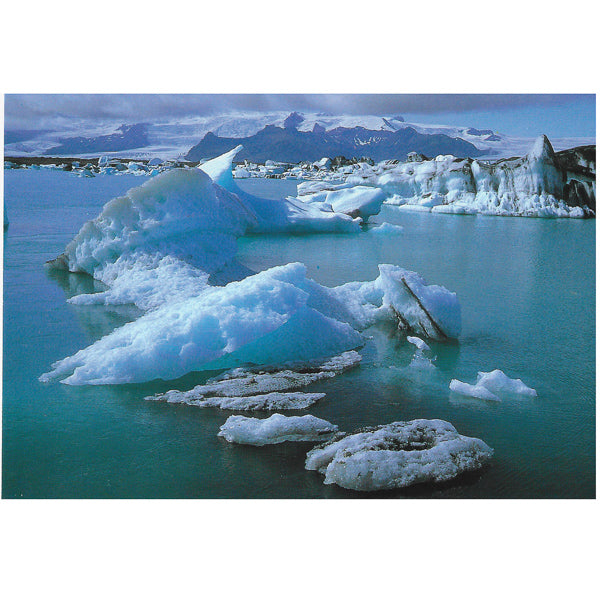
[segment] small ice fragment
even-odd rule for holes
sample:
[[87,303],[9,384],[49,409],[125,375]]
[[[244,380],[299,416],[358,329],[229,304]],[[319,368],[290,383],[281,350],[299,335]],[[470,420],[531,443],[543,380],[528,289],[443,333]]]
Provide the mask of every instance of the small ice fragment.
[[386,222],[385,222],[380,225],[376,227],[374,227],[369,231],[373,234],[380,235],[395,235],[403,233],[404,228],[400,225],[396,225]]
[[319,441],[330,438],[339,428],[335,425],[310,415],[287,417],[277,413],[266,419],[260,419],[236,415],[229,417],[221,427],[218,435],[231,442],[256,446],[261,446],[271,444],[277,444],[288,441]]
[[500,396],[512,396],[517,395],[531,397],[537,397],[537,391],[527,386],[519,379],[512,379],[507,377],[501,370],[497,369],[490,372],[478,372],[478,376],[475,385],[468,384],[455,379],[450,382],[450,389],[455,392],[468,396],[479,398],[486,400],[499,401],[501,400]]
[[407,336],[407,341],[412,344],[416,346],[419,350],[426,351],[430,351],[430,349],[429,345],[424,342],[421,338],[413,336]]

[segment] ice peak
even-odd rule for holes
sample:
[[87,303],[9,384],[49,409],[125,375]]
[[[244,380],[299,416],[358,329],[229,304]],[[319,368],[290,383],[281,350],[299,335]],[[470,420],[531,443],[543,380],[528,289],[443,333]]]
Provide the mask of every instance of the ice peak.
[[549,140],[546,135],[542,134],[535,141],[527,157],[531,160],[544,160],[542,159],[550,160],[554,160],[554,151],[552,146]]

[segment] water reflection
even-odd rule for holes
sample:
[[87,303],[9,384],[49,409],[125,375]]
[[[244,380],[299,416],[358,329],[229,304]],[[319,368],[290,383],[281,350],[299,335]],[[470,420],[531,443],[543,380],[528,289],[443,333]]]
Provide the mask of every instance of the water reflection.
[[[119,327],[138,318],[142,314],[141,310],[134,305],[69,305],[84,332],[94,341],[110,333]],[[71,273],[66,271],[54,269],[46,269],[47,277],[59,285],[64,292],[67,299],[80,294],[91,294],[107,290],[107,286],[89,275],[81,273]]]

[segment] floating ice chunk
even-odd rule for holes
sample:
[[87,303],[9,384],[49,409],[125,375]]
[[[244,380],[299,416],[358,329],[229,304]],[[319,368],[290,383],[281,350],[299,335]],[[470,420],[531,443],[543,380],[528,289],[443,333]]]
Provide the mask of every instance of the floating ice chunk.
[[451,391],[467,396],[478,398],[483,400],[499,402],[501,399],[485,387],[481,385],[473,385],[460,381],[456,379],[452,379],[449,386]]
[[[387,195],[382,189],[378,188],[361,185],[357,185],[352,187],[330,191],[326,193],[323,201],[327,204],[331,206],[336,213],[343,213],[355,217],[367,218],[380,212],[382,204]],[[309,196],[306,201],[311,201]]]
[[277,370],[273,369],[259,372],[255,372],[245,369],[237,369],[184,392],[174,390],[146,398],[153,400],[162,400],[173,403],[184,403],[204,407],[208,406],[231,409],[258,410],[289,409],[305,408],[326,394],[287,393],[293,390],[297,390],[320,380],[330,378],[355,367],[361,362],[361,356],[355,351],[350,351],[323,361],[309,361],[301,365],[292,365],[288,368]]
[[507,377],[501,370],[497,369],[490,372],[479,372],[475,386],[455,379],[450,382],[450,389],[455,392],[468,396],[494,401],[500,401],[502,396],[506,396],[517,395],[531,397],[537,397],[537,391],[527,386],[519,379],[512,379]]
[[272,444],[277,444],[289,441],[303,441],[316,442],[330,438],[339,428],[325,420],[309,415],[287,417],[277,413],[266,419],[262,419],[240,416],[230,416],[221,428],[218,435],[225,438],[229,442],[257,446]]
[[407,336],[407,341],[412,344],[416,346],[419,350],[426,351],[430,351],[430,349],[429,345],[424,342],[421,338],[413,336]]
[[403,233],[404,229],[402,226],[389,223],[385,222],[380,225],[369,230],[370,233],[377,235],[397,235]]
[[434,363],[435,358],[430,358],[424,355],[423,350],[417,349],[409,365],[410,368],[417,369],[435,369],[436,367]]
[[330,441],[308,452],[305,466],[309,470],[316,470],[325,475],[324,484],[336,484],[341,487],[361,491],[370,491],[400,488],[419,483],[447,481],[466,471],[478,469],[492,457],[493,450],[480,439],[460,435],[450,423],[440,420],[420,419],[406,422],[396,422],[382,426],[365,428],[351,435],[338,434]]
[[533,397],[537,396],[536,390],[525,385],[521,379],[512,379],[507,376],[501,370],[497,369],[490,372],[478,372],[477,382],[476,386],[482,386],[494,393],[499,394],[512,394]]
[[306,267],[298,263],[273,268],[221,288],[209,287],[196,295],[163,305],[118,329],[72,356],[55,363],[52,371],[40,377],[43,382],[57,377],[69,384],[131,383],[156,379],[175,379],[191,371],[225,369],[247,364],[264,365],[336,355],[359,347],[365,342],[359,331],[379,321],[394,319],[405,329],[434,338],[455,337],[460,331],[460,306],[454,294],[439,286],[429,285],[416,273],[388,265],[380,265],[380,276],[373,282],[355,282],[334,288],[323,287],[306,277]]

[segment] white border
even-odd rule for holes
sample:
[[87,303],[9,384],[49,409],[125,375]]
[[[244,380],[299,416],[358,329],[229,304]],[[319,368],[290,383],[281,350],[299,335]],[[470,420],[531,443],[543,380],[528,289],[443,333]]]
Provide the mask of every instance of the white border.
[[[595,577],[598,533],[597,501],[113,501],[2,501],[0,505],[1,557],[0,587],[7,598],[239,597],[274,598],[405,596],[413,592],[420,598],[589,598],[597,587]],[[543,92],[597,93],[597,19],[591,2],[574,1],[550,11],[548,5],[511,0],[500,2],[328,2],[308,0],[288,6],[272,1],[228,1],[216,10],[198,2],[105,1],[87,5],[80,2],[29,2],[2,6],[2,93],[143,92],[153,93],[318,92],[356,93]]]

